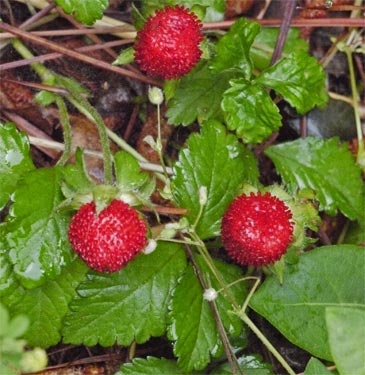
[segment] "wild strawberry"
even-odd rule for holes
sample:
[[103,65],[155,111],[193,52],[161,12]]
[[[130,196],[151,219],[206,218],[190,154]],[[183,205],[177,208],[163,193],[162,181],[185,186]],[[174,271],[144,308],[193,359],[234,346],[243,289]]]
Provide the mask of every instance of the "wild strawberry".
[[279,260],[286,251],[292,239],[293,231],[292,213],[283,201],[270,193],[260,194],[251,193],[250,195],[242,195],[238,197],[231,203],[222,219],[221,230],[222,241],[228,253],[238,264],[258,266],[265,265]]
[[115,199],[97,215],[95,202],[84,204],[72,218],[70,223],[68,232],[70,242],[73,248],[86,263],[92,268],[100,272],[111,272],[118,271],[140,252],[144,248],[147,243],[147,227],[145,223],[139,216],[136,210],[120,200]]
[[201,24],[197,17],[191,12],[182,6],[178,6],[172,7],[168,6],[163,9],[158,11],[152,16],[148,18],[143,28],[137,34],[137,38],[135,46],[135,61],[139,64],[141,69],[151,76],[166,79],[172,79],[179,78],[186,74],[194,67],[201,57],[201,52],[199,44],[203,38],[201,31]]

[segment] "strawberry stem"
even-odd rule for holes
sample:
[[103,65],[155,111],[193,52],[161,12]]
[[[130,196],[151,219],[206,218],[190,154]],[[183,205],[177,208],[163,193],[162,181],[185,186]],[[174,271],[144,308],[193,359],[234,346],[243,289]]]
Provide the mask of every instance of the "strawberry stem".
[[238,314],[242,320],[256,335],[265,346],[273,355],[287,372],[290,375],[296,375],[295,371],[291,368],[287,362],[265,336],[252,321],[248,316],[247,314],[242,311]]
[[[104,163],[104,175],[105,183],[110,184],[112,183],[112,160],[108,137],[106,131],[106,127],[101,116],[81,94],[77,93],[76,90],[71,90],[70,87],[65,87],[69,92],[66,96],[67,100],[75,106],[78,110],[92,121],[97,127],[102,148]],[[58,94],[54,94],[56,98],[60,98],[55,100],[60,112],[60,118],[62,125],[67,125],[64,129],[65,154],[61,158],[61,163],[66,162],[67,153],[70,153],[71,147],[71,140],[69,123],[67,117],[67,110],[65,107],[63,100]],[[31,66],[36,72],[38,74],[42,81],[46,83],[54,79],[58,83],[57,75],[40,63],[32,63]],[[27,58],[34,57],[27,47],[18,39],[14,39],[12,42],[13,46],[22,57]]]
[[62,155],[59,159],[57,164],[63,166],[67,161],[70,157],[71,153],[72,137],[72,131],[67,109],[66,105],[62,97],[56,94],[56,104],[59,110],[59,116],[61,125],[62,123],[63,134],[64,146],[64,150]]
[[80,94],[75,91],[65,97],[84,115],[95,124],[99,133],[99,136],[102,149],[104,165],[104,179],[106,184],[112,184],[112,156],[108,137],[105,124],[102,118],[95,108]]

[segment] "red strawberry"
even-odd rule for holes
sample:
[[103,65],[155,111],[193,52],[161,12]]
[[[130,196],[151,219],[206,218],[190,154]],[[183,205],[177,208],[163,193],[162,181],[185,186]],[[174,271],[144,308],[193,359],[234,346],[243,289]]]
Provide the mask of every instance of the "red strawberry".
[[158,11],[152,16],[148,18],[143,28],[137,34],[137,38],[135,46],[135,61],[139,64],[141,69],[151,76],[166,79],[170,79],[179,78],[188,73],[194,67],[201,57],[201,52],[199,44],[203,38],[201,31],[201,24],[197,17],[191,12],[182,6],[178,6],[172,7],[168,6],[163,9]]
[[147,232],[147,227],[144,221],[140,219],[136,210],[120,200],[115,199],[97,215],[96,210],[95,202],[84,204],[72,218],[69,228],[69,239],[73,248],[90,267],[100,272],[113,272],[119,270],[133,258],[146,246],[147,240],[146,236]]
[[242,195],[238,197],[231,203],[223,217],[222,221],[221,230],[222,241],[228,253],[238,264],[258,266],[265,265],[279,260],[286,251],[292,239],[293,231],[292,213],[283,201],[271,194],[252,193],[249,195]]

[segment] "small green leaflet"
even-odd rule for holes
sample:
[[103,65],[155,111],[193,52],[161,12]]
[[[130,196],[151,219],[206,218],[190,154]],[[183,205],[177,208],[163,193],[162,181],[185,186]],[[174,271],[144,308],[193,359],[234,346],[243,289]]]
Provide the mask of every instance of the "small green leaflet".
[[[168,331],[169,338],[174,341],[174,352],[178,360],[178,365],[186,371],[201,370],[205,368],[210,361],[210,356],[217,358],[222,354],[223,348],[219,335],[212,311],[207,301],[203,297],[203,289],[192,266],[190,265],[181,279],[174,292],[170,307],[170,320],[171,324]],[[220,317],[228,335],[238,336],[243,328],[242,321],[236,316],[230,313],[232,306],[223,293],[217,297],[216,302]],[[240,269],[236,266],[223,263],[219,261],[215,261],[214,263],[226,286],[242,277]],[[214,289],[219,290],[220,286],[201,256],[195,256],[198,266],[204,277],[210,281],[211,285]],[[241,283],[237,283],[228,289],[238,305],[242,303],[247,293],[245,284]]]
[[149,178],[148,174],[144,172],[141,172],[140,167],[137,160],[131,155],[125,151],[119,151],[114,155],[116,180],[118,188],[123,192],[127,192],[136,191],[148,182]]
[[210,67],[212,71],[217,73],[229,69],[237,69],[243,73],[245,79],[250,79],[252,74],[252,63],[250,57],[250,49],[253,42],[260,29],[260,25],[257,23],[249,21],[243,18],[239,18],[231,27],[229,31],[216,43],[216,55],[210,63]]
[[237,135],[246,143],[254,144],[260,143],[268,137],[281,126],[281,116],[278,108],[274,103],[269,95],[260,84],[251,83],[241,78],[230,81],[231,87],[223,93],[222,107],[227,125],[228,129],[236,131]]
[[328,360],[334,359],[328,339],[328,332],[326,324],[326,308],[331,307],[365,309],[365,299],[364,288],[359,286],[365,285],[365,258],[364,248],[351,245],[322,246],[301,255],[295,269],[286,269],[282,286],[274,275],[268,278],[253,296],[250,302],[250,307],[264,317],[292,343],[317,357]]
[[[354,374],[361,375],[365,375],[365,309],[359,309],[344,307],[328,307],[326,310],[326,319],[328,331],[330,348],[335,363],[340,375]],[[360,288],[365,285],[360,283]]]
[[196,231],[203,240],[219,234],[221,218],[228,205],[236,195],[241,184],[245,181],[255,182],[258,178],[258,172],[255,159],[252,153],[239,143],[236,137],[227,133],[224,127],[218,122],[212,120],[202,124],[201,134],[192,134],[187,142],[187,147],[180,152],[179,159],[174,168],[175,174],[172,183],[172,191],[175,202],[179,206],[188,209],[187,217],[192,225],[195,221],[200,211],[199,196],[199,189],[204,185],[207,189],[207,202],[203,209],[201,217],[196,227]]
[[274,163],[278,172],[286,183],[292,190],[309,188],[315,191],[316,197],[320,204],[320,209],[325,211],[329,214],[334,215],[338,209],[349,218],[353,220],[358,219],[359,221],[363,217],[364,199],[364,188],[361,177],[361,170],[356,164],[352,155],[348,149],[346,144],[340,144],[337,138],[323,140],[312,137],[301,139],[272,146],[266,149],[265,153]]
[[298,51],[282,59],[275,65],[263,71],[260,76],[253,81],[274,90],[279,94],[283,96],[285,100],[289,102],[298,112],[302,114],[307,112],[316,106],[322,107],[328,102],[328,97],[325,85],[325,73],[322,67],[314,57],[309,56],[307,52],[303,51]]
[[26,289],[19,285],[10,293],[1,299],[13,315],[25,314],[30,320],[30,325],[24,337],[30,346],[46,348],[56,344],[61,340],[60,331],[64,316],[68,310],[68,305],[76,293],[75,289],[78,284],[83,278],[87,268],[81,261],[77,260],[70,264],[55,280],[48,280],[42,285],[36,288],[30,290]]
[[62,174],[60,169],[55,167],[33,170],[23,177],[22,182],[13,194],[13,203],[6,219],[5,234],[5,247],[9,253],[10,260],[14,265],[14,270],[24,287],[32,288],[42,284],[49,278],[53,278],[59,275],[64,267],[69,264],[73,256],[67,238],[69,214],[58,212],[57,209],[63,198],[60,187]]
[[[204,21],[207,22],[218,21],[223,20],[224,16],[225,6],[225,0],[141,0],[141,12],[145,18],[153,13],[157,9],[163,8],[164,6],[169,5],[173,6],[178,5],[183,6],[194,11],[199,11],[199,13],[205,13]],[[140,22],[138,24],[140,27]]]
[[[240,367],[242,370],[244,375],[274,375],[270,364],[264,362],[256,355],[243,355],[237,359]],[[228,362],[226,362],[211,372],[211,375],[231,375],[232,373],[230,366]]]
[[213,118],[217,120],[223,120],[223,115],[221,109],[221,101],[224,91],[229,88],[229,80],[239,76],[238,72],[230,71],[224,71],[221,73],[213,73],[207,63],[202,62],[191,72],[182,78],[178,87],[175,92],[173,97],[168,104],[168,109],[166,114],[168,118],[168,122],[175,125],[189,125],[195,121],[203,122],[209,119]]
[[[9,312],[1,302],[0,304],[0,315],[1,319],[0,332],[0,342],[5,338],[10,338],[12,339],[21,338],[27,330],[29,326],[29,321],[26,315],[17,315],[10,319]],[[0,351],[4,350],[1,346]]]
[[129,64],[133,62],[134,60],[134,49],[133,47],[129,47],[122,50],[115,61],[113,61],[112,65],[120,65]]
[[93,272],[89,273],[86,280],[79,286],[77,295],[70,305],[70,312],[66,317],[64,323],[64,341],[68,343],[81,344],[92,346],[98,343],[104,346],[111,346],[116,343],[127,346],[131,344],[134,340],[138,343],[146,342],[151,336],[160,336],[166,331],[166,324],[167,306],[171,293],[186,265],[185,255],[180,245],[159,242],[155,251],[148,255],[141,254],[120,271],[112,274],[104,274]]
[[25,173],[35,168],[30,156],[30,148],[28,140],[25,134],[18,131],[14,125],[10,123],[2,124],[0,122],[0,187],[1,185],[0,194],[0,210],[6,205],[17,184],[20,177]]
[[122,365],[121,369],[114,375],[173,375],[171,374],[178,375],[187,375],[186,371],[179,368],[176,361],[170,360],[164,358],[160,358],[152,357],[148,356],[146,359],[142,358],[138,358],[134,359],[132,363],[129,363]]
[[96,20],[101,19],[103,15],[103,11],[107,8],[109,4],[109,0],[85,0],[81,1],[75,0],[56,0],[55,2],[68,14],[72,14],[76,20],[87,25],[92,25]]
[[303,375],[333,375],[333,373],[328,370],[322,362],[317,359],[313,357],[309,360],[309,361],[306,367]]
[[9,293],[15,285],[19,284],[18,283],[13,272],[13,267],[9,259],[4,241],[5,235],[5,226],[3,222],[0,225],[0,297]]

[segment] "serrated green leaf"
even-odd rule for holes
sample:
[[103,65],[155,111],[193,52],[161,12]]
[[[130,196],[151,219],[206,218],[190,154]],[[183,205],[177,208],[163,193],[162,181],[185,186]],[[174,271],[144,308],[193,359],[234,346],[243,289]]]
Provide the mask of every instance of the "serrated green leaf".
[[133,156],[128,153],[124,151],[119,151],[114,155],[115,165],[115,171],[117,184],[121,191],[125,192],[129,192],[135,190],[139,188],[147,182],[148,178],[148,174],[141,171],[140,167],[137,160]]
[[22,178],[22,182],[13,194],[13,202],[6,221],[5,232],[5,247],[14,266],[15,273],[25,287],[33,288],[40,285],[48,279],[58,276],[63,268],[70,263],[73,256],[67,238],[67,234],[69,218],[68,214],[58,212],[57,208],[63,198],[60,189],[62,175],[59,168],[44,168],[30,172]]
[[280,60],[278,63],[262,72],[255,82],[273,89],[282,96],[300,113],[304,114],[316,106],[322,107],[328,102],[328,97],[325,85],[325,74],[323,69],[316,59],[310,56],[305,51],[299,51]]
[[292,190],[308,188],[314,191],[320,204],[320,209],[325,211],[329,214],[334,215],[338,209],[349,218],[353,220],[357,219],[361,220],[363,216],[363,209],[365,205],[363,192],[364,188],[361,177],[361,171],[350,152],[347,148],[346,144],[340,144],[337,138],[333,138],[328,140],[323,140],[312,137],[305,138],[272,146],[265,150],[266,155],[273,161],[279,174],[280,174],[284,181]]
[[30,148],[28,140],[25,134],[18,131],[14,125],[10,123],[4,124],[0,124],[0,187],[1,185],[0,194],[0,210],[6,205],[17,184],[20,177],[27,172],[35,168],[30,155]]
[[92,25],[96,20],[101,19],[103,15],[103,11],[107,8],[109,4],[109,0],[85,0],[81,1],[75,0],[56,0],[56,4],[60,6],[67,14],[72,14],[75,19],[80,22],[88,25]]
[[146,359],[142,358],[138,358],[134,359],[132,363],[123,364],[121,368],[115,375],[155,375],[157,374],[162,375],[183,374],[187,375],[185,371],[184,371],[178,367],[176,361],[170,360],[164,358],[160,358],[152,357],[148,356]]
[[[259,70],[263,70],[269,67],[271,62],[272,56],[279,33],[279,28],[263,27],[256,37],[250,50],[250,55],[255,68]],[[300,35],[300,30],[297,28],[290,28],[288,32],[282,55],[283,57],[287,57],[291,53],[301,51],[307,52],[309,48],[308,44]]]
[[200,206],[199,201],[199,189],[203,186],[207,187],[207,202],[204,207],[199,221],[196,227],[196,231],[202,239],[215,236],[219,233],[221,218],[228,205],[237,193],[239,187],[244,180],[253,182],[258,180],[258,172],[255,159],[249,150],[239,143],[236,137],[227,133],[224,127],[216,121],[208,121],[202,125],[201,134],[192,134],[187,142],[187,147],[180,152],[179,160],[175,165],[175,175],[172,182],[172,191],[175,202],[179,206],[188,209],[187,217],[192,225],[199,215]]
[[[210,356],[217,357],[222,354],[223,347],[219,335],[212,311],[208,303],[203,297],[203,290],[192,266],[188,266],[186,271],[175,290],[173,296],[170,307],[170,324],[168,332],[169,338],[174,341],[174,353],[178,359],[178,365],[186,371],[201,370],[205,368],[210,361]],[[231,335],[239,335],[242,329],[242,321],[238,319],[236,315],[231,314],[232,307],[230,303],[224,295],[220,294],[216,300],[217,306],[221,320],[227,332]],[[241,276],[240,268],[217,261],[214,263],[226,285],[238,280]],[[195,258],[203,275],[208,278],[213,288],[219,290],[220,286],[208,267],[200,256],[196,256]],[[228,288],[234,299],[239,303],[244,300],[246,292],[245,284],[240,283]]]
[[317,359],[313,357],[309,360],[309,361],[306,367],[303,375],[332,375],[332,372],[331,372],[326,368],[324,364]]
[[[328,307],[326,310],[326,318],[329,340],[329,344],[333,358],[340,375],[346,375],[350,374],[365,375],[365,309],[360,309],[341,307]],[[365,285],[361,284],[362,288]]]
[[230,130],[234,130],[237,134],[244,142],[252,144],[261,142],[267,138],[281,126],[281,116],[278,107],[275,105],[270,96],[260,84],[251,83],[243,79],[230,80],[231,87],[223,93],[222,107],[227,125]]
[[365,295],[364,291],[365,279],[365,252],[363,248],[350,245],[339,245],[337,246],[326,246],[318,248],[302,255],[296,269],[286,270],[284,278],[284,284],[280,284],[277,278],[273,276],[268,278],[250,300],[250,306],[258,313],[263,316],[291,342],[317,357],[329,360],[333,359],[329,346],[325,315],[326,307],[355,307],[365,309]]
[[[238,363],[244,375],[274,375],[270,364],[263,362],[262,359],[255,355],[245,355],[238,358]],[[228,362],[226,362],[215,369],[210,375],[231,375],[232,373],[230,366]]]
[[250,79],[252,74],[252,63],[250,57],[250,49],[253,42],[260,29],[260,25],[255,22],[249,21],[243,18],[239,18],[231,27],[229,31],[216,43],[216,55],[212,60],[209,67],[216,73],[226,70],[237,69],[243,73],[245,79]]
[[189,125],[196,121],[203,122],[209,119],[214,119],[219,120],[224,118],[221,109],[221,101],[223,93],[229,86],[229,80],[238,76],[238,72],[226,71],[215,75],[209,68],[207,63],[202,62],[191,72],[182,78],[180,83],[175,92],[174,96],[169,102],[169,107],[166,113],[169,123],[176,125]]
[[75,289],[79,282],[82,280],[87,269],[83,262],[77,260],[70,265],[54,280],[49,280],[41,286],[30,290],[26,289],[19,285],[12,293],[3,298],[4,303],[8,306],[11,315],[25,314],[30,321],[30,325],[24,336],[30,346],[46,348],[56,344],[60,341],[60,331],[62,324],[62,320],[68,309],[68,305],[75,294]]
[[179,245],[159,242],[156,250],[148,255],[140,255],[119,272],[110,274],[90,273],[86,281],[81,284],[78,289],[78,295],[70,305],[71,311],[65,318],[64,327],[64,341],[68,343],[83,344],[91,346],[99,343],[104,346],[110,346],[116,343],[123,345],[129,345],[135,340],[138,344],[146,341],[152,336],[159,336],[163,334],[166,328],[167,303],[178,278],[185,267],[186,261],[184,253]]

